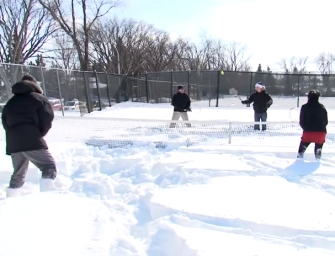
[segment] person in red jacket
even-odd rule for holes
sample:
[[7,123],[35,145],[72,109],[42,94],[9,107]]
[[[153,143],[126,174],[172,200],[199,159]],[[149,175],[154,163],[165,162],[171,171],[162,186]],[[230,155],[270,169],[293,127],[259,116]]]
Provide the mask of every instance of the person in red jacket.
[[320,159],[322,151],[323,145],[325,141],[327,131],[326,127],[328,124],[328,116],[326,108],[319,102],[320,92],[316,90],[311,90],[308,94],[308,102],[301,107],[300,114],[300,120],[299,124],[303,130],[303,134],[301,140],[298,151],[298,158],[303,158],[305,152],[308,147],[311,143],[315,143],[314,153],[316,159]]

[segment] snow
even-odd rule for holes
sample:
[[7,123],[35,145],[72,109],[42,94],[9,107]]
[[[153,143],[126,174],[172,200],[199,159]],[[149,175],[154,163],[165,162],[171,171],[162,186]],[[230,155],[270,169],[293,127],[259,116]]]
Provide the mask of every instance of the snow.
[[[85,117],[106,118],[145,119],[158,120],[170,120],[172,116],[171,109],[171,105],[167,103],[155,104],[124,102],[107,108],[102,111],[96,111],[85,115]],[[253,116],[252,107],[247,107],[241,104],[237,99],[234,98],[230,101],[234,101],[239,104],[232,107],[208,107],[207,103],[206,101],[196,102],[192,103],[192,112],[189,112],[189,116],[190,120],[208,121],[209,120],[222,121],[253,122]],[[296,107],[296,103],[292,103],[282,106],[281,102],[285,103],[285,100],[279,100],[279,103],[275,104],[268,111],[268,122],[292,122],[292,119],[297,119],[299,112]],[[335,108],[328,109],[329,120],[335,121]],[[299,103],[303,104],[305,103],[302,99]],[[278,101],[278,99],[274,99],[274,102]]]
[[[137,136],[131,132],[124,121],[118,121],[114,118],[150,119],[147,122],[133,120],[138,127],[156,119],[171,119],[171,107],[167,105],[151,105],[139,103],[122,103],[100,112],[94,112],[81,119],[77,117],[57,118],[47,140],[58,167],[58,176],[56,180],[57,191],[38,193],[39,170],[31,164],[20,197],[0,200],[0,255],[13,256],[71,255],[98,256],[217,256],[225,255],[236,256],[264,256],[273,255],[322,256],[335,255],[335,156],[335,148],[331,142],[334,131],[331,125],[329,131],[330,138],[325,145],[322,161],[318,162],[313,161],[313,147],[309,148],[305,160],[295,160],[299,134],[283,130],[275,134],[272,144],[249,131],[241,135],[245,141],[232,140],[232,144],[223,143],[220,139],[201,141],[188,146],[178,143],[179,139],[168,134],[158,138],[172,142],[168,147],[158,147],[152,143],[137,143],[120,147],[94,147],[86,144],[93,130],[111,138],[118,135],[120,140],[134,140]],[[252,112],[250,108],[233,109],[202,107],[198,113],[191,113],[190,117],[197,120],[223,120],[252,121]],[[11,160],[5,153],[4,133],[0,132],[0,189],[2,197],[12,173]],[[289,121],[288,109],[274,109],[269,110],[269,117],[274,121]],[[194,130],[177,129],[175,133],[184,132],[183,136],[195,140],[199,133],[191,134]],[[151,131],[151,136],[144,134],[137,138],[144,142],[160,135]],[[334,121],[333,110],[329,109],[329,120]]]

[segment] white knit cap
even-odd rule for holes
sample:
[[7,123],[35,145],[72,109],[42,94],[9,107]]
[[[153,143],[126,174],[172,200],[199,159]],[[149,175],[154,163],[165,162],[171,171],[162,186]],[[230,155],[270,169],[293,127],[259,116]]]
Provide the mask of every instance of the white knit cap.
[[255,88],[265,88],[265,87],[261,82],[257,82],[259,83],[256,83]]

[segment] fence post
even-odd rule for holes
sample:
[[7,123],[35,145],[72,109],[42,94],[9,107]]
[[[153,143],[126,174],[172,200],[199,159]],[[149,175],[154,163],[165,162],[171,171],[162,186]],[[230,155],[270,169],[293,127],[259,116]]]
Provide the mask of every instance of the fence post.
[[300,101],[299,103],[300,99],[300,75],[298,75],[298,82],[297,95],[298,93],[297,98],[297,108],[299,108]]
[[171,82],[170,89],[171,95],[170,102],[172,100],[174,92],[173,91],[174,77],[173,70],[170,74],[171,78]]
[[188,94],[190,98],[190,91],[191,93],[190,84],[190,75],[191,71],[188,71],[187,75],[188,73],[187,78],[187,82],[188,86],[187,84],[188,90]]
[[[124,74],[122,81],[123,84],[123,81],[126,87],[128,92],[129,85],[128,80],[128,74]],[[133,91],[133,84],[131,84],[132,89]],[[132,102],[133,100],[134,94],[133,96],[132,94]],[[129,98],[128,99],[129,101]]]
[[99,83],[98,76],[96,70],[94,72],[96,86],[97,88],[97,92],[99,107],[99,111],[103,110],[102,109],[101,99],[100,94]]
[[44,93],[44,94],[47,98],[47,93],[45,83],[43,71],[43,67],[41,65],[40,67],[42,82],[42,86]]
[[146,94],[146,98],[148,104],[149,102],[149,92],[148,79],[148,75],[149,74],[145,73],[145,80]]
[[219,105],[219,101],[220,85],[221,71],[217,71],[217,86],[216,90],[217,88],[216,93],[216,107],[220,106]]
[[109,107],[111,107],[111,100],[110,96],[109,83],[109,78],[108,80],[109,76],[107,72],[106,74],[106,78],[107,88],[106,87],[107,91],[107,94],[109,103]]
[[251,72],[250,75],[250,79],[249,90],[249,94],[248,99],[252,93],[252,88],[253,76],[253,72]]
[[[87,104],[88,113],[91,113],[92,111],[92,109],[89,95],[88,84],[86,80],[85,71],[81,71],[83,75],[84,82],[85,96]],[[77,89],[77,86],[76,87]]]
[[63,100],[60,84],[59,73],[58,69],[56,69],[57,83],[58,85],[59,95],[61,103],[62,116],[64,116],[64,109]]

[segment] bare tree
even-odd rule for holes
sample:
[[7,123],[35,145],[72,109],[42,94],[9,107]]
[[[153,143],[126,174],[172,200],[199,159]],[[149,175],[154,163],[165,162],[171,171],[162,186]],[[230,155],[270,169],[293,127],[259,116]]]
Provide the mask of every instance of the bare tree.
[[[118,61],[120,61],[122,73],[127,74],[135,74],[145,72],[153,72],[173,70],[177,69],[177,58],[181,45],[179,40],[173,42],[170,38],[168,33],[143,22],[139,22],[129,19],[120,20],[115,18],[110,20],[103,20],[96,25],[92,34],[92,44],[94,49],[92,57],[104,70],[115,73],[116,68]],[[119,53],[120,60],[116,57]]]
[[[7,63],[24,64],[30,57],[36,57],[38,53],[42,53],[44,46],[56,29],[52,19],[46,10],[43,9],[39,4],[37,0],[2,0],[0,7],[0,62]],[[14,68],[14,66],[9,66],[4,68],[0,68],[0,75],[6,85],[8,86],[18,78],[19,68]]]
[[54,50],[54,55],[52,59],[54,60],[53,65],[55,67],[64,69],[69,70],[71,70],[79,68],[77,64],[78,62],[77,54],[76,50],[73,46],[72,40],[65,34],[57,34],[55,37],[55,44],[56,48]]
[[237,72],[240,71],[250,71],[250,67],[249,62],[252,56],[247,54],[247,46],[239,42],[229,42],[228,44],[227,42],[226,50],[225,67],[227,71],[233,71]]
[[204,33],[201,40],[202,41],[200,45],[197,45],[186,40],[180,39],[179,43],[180,47],[179,48],[178,55],[179,61],[177,61],[178,67],[180,70],[181,66],[184,71],[186,66],[188,70],[209,70],[217,68],[218,64],[216,53],[217,54],[221,53],[218,46],[217,47],[217,42],[212,39],[208,38]]
[[279,65],[282,70],[289,74],[298,73],[302,74],[307,73],[307,71],[309,63],[309,57],[297,57],[293,56],[288,60],[283,58],[280,62]]
[[235,42],[229,42],[225,43],[218,39],[208,38],[205,34],[202,37],[202,42],[200,46],[196,46],[195,44],[188,43],[186,47],[184,47],[183,53],[184,57],[183,59],[188,61],[190,65],[189,66],[191,70],[214,70],[239,71],[249,71],[250,67],[249,63],[251,56],[247,54],[247,47],[241,43]]
[[121,73],[125,74],[145,72],[145,61],[148,56],[148,49],[153,43],[150,37],[154,28],[154,27],[143,22],[139,22],[129,19],[120,20],[116,18],[111,19],[107,19],[97,23],[92,34],[92,43],[94,50],[92,54],[92,59],[99,63],[103,70],[102,71],[113,73],[117,73],[117,65],[120,61]]
[[155,72],[179,70],[216,70],[220,69],[236,71],[244,71],[250,68],[248,63],[250,58],[247,54],[247,49],[244,45],[235,42],[224,44],[221,40],[209,38],[207,35],[203,34],[201,44],[197,45],[186,39],[180,38],[176,40],[172,40],[167,32],[157,29],[153,26],[143,22],[139,22],[129,19],[114,19],[100,19],[91,29],[91,43],[94,50],[91,53],[90,57],[94,62],[95,68],[105,72],[116,73],[117,65],[120,62],[122,74],[136,74],[146,72]]
[[322,52],[324,53],[320,53],[315,60],[315,64],[316,64],[321,74],[330,74],[332,71],[332,66],[335,60],[335,55],[332,53],[328,53]]
[[62,0],[38,0],[40,3],[50,14],[59,25],[64,32],[71,38],[77,53],[80,64],[80,70],[89,70],[91,65],[90,60],[90,37],[94,26],[99,19],[109,13],[114,8],[120,4],[120,0]]
[[179,61],[176,62],[179,63],[179,70],[181,65],[185,70],[200,70],[200,69],[204,70],[205,68],[205,63],[206,59],[205,50],[192,43],[185,41],[181,41],[185,45],[181,45],[183,46],[179,48],[182,50],[178,53]]
[[183,39],[178,39],[177,43],[179,48],[179,51],[177,51],[176,56],[176,58],[174,64],[177,70],[191,70],[191,65],[190,60],[186,55],[187,52],[190,47],[190,44],[187,40]]
[[[212,62],[212,69],[217,70],[228,70],[226,59],[228,57],[226,53],[227,49],[227,46],[223,44],[224,43],[220,40],[217,40],[215,43],[215,47],[213,48],[211,56]],[[245,61],[248,62],[248,60]]]
[[332,84],[330,80],[330,75],[332,72],[332,66],[335,60],[335,56],[333,53],[327,52],[329,53],[323,52],[319,54],[314,61],[314,62],[317,66],[321,74],[321,76],[322,86],[327,89],[326,90],[325,95],[331,96],[332,94]]
[[160,30],[154,30],[152,38],[147,38],[150,42],[150,46],[147,50],[146,67],[147,72],[151,72],[164,71],[173,70],[173,65],[175,57],[177,56],[178,44],[171,42],[169,35],[167,32]]

